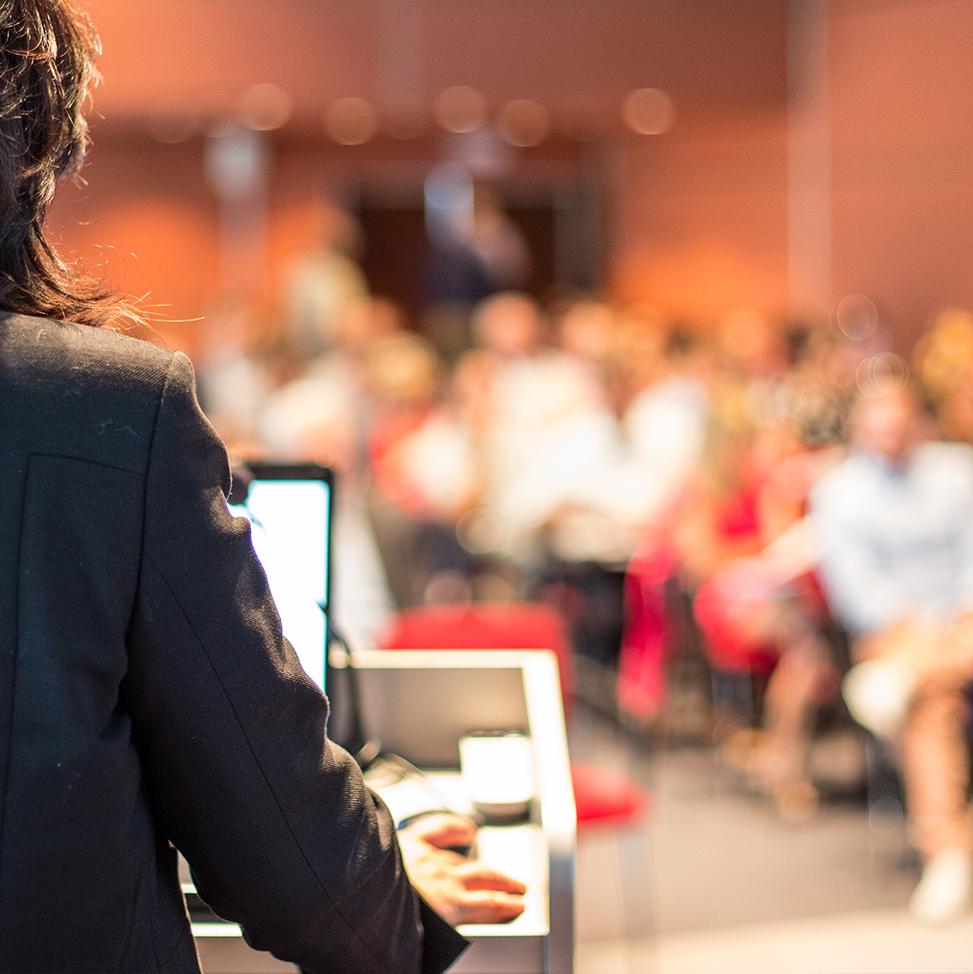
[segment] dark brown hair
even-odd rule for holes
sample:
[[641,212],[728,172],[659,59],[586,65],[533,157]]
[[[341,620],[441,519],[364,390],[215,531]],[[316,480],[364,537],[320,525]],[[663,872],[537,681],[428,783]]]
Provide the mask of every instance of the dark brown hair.
[[45,237],[44,222],[60,178],[78,172],[89,140],[83,111],[90,84],[95,77],[94,58],[101,51],[98,38],[86,15],[61,0],[0,0],[0,309],[99,326],[115,316],[111,291],[67,269]]

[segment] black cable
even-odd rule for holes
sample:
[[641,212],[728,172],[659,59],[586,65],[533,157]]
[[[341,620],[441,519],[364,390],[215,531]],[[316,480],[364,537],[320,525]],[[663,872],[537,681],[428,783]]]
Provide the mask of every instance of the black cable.
[[362,712],[360,687],[351,649],[346,639],[334,625],[325,607],[319,604],[326,621],[326,640],[325,653],[329,654],[332,641],[337,642],[345,653],[345,663],[343,670],[346,676],[347,698],[344,702],[347,706],[348,736],[342,744],[352,755],[363,771],[381,754],[381,742],[378,738],[368,736],[365,730]]

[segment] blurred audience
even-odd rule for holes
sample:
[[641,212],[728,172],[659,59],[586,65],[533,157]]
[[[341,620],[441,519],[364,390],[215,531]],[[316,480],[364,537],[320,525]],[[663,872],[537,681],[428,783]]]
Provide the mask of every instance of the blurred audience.
[[662,518],[656,520],[629,564],[626,592],[628,615],[619,671],[619,706],[640,724],[656,720],[666,701],[665,668],[680,636],[679,611],[689,596],[707,657],[717,671],[773,673],[767,696],[767,732],[739,754],[744,735],[738,736],[729,751],[735,762],[749,769],[760,787],[772,793],[782,810],[801,792],[806,804],[815,801],[802,772],[802,759],[816,686],[825,679],[826,662],[816,631],[813,589],[804,577],[814,563],[801,522],[806,494],[819,475],[838,458],[833,444],[842,437],[841,417],[850,377],[831,374],[834,344],[823,335],[807,328],[776,336],[765,322],[751,313],[737,313],[724,322],[710,367],[696,372],[707,375],[710,396],[695,464],[689,465]]
[[[826,637],[837,621],[852,636],[854,665],[844,682],[851,712],[870,730],[898,742],[914,839],[927,864],[912,903],[917,916],[934,921],[958,914],[971,900],[973,835],[966,820],[968,687],[973,675],[973,502],[973,448],[940,440],[973,441],[973,315],[945,311],[915,349],[915,376],[936,417],[921,411],[902,359],[853,345],[835,326],[778,325],[750,310],[736,310],[714,328],[666,320],[649,306],[620,307],[588,294],[544,306],[521,291],[489,292],[523,277],[524,263],[483,193],[471,211],[479,220],[467,242],[483,265],[499,267],[457,345],[420,337],[390,301],[371,297],[352,259],[354,226],[332,218],[317,250],[293,266],[276,341],[258,348],[247,309],[229,299],[213,317],[200,372],[201,393],[214,421],[240,452],[327,463],[340,473],[335,605],[354,647],[370,647],[395,610],[441,600],[538,599],[554,602],[570,622],[577,651],[613,678],[618,713],[640,728],[655,726],[667,707],[667,671],[692,626],[713,674],[756,675],[765,686],[756,714],[712,714],[721,753],[787,818],[800,821],[813,813],[819,798],[807,764],[818,708],[837,697],[844,664]],[[577,673],[580,694],[597,667]]]
[[[815,810],[818,796],[807,769],[807,752],[818,708],[836,694],[839,677],[824,631],[829,619],[815,578],[816,549],[804,517],[809,492],[821,476],[843,458],[844,415],[850,395],[850,375],[833,370],[835,345],[818,332],[801,329],[788,333],[789,367],[770,385],[765,371],[759,374],[759,398],[749,386],[750,443],[730,467],[740,481],[735,510],[736,543],[759,550],[739,552],[717,566],[695,592],[694,611],[712,665],[730,671],[758,670],[767,673],[762,731],[730,734],[724,742],[726,760],[747,772],[757,789],[768,794],[783,818],[802,820]],[[684,568],[699,572],[698,554],[683,555]]]

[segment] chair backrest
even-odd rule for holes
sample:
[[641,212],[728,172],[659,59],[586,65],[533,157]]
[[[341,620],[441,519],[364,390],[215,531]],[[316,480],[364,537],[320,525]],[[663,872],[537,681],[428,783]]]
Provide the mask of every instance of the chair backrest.
[[482,650],[543,649],[553,651],[557,657],[562,691],[566,704],[573,687],[572,646],[565,621],[553,607],[542,603],[501,602],[451,603],[416,607],[399,612],[378,642],[381,649],[471,649]]

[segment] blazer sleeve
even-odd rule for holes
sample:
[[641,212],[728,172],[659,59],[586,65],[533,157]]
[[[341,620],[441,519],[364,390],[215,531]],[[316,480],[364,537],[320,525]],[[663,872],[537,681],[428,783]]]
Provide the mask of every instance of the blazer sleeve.
[[200,894],[221,916],[240,923],[250,944],[310,970],[338,974],[406,974],[444,969],[460,952],[466,941],[431,914],[425,941],[419,901],[404,872],[391,818],[381,802],[365,787],[354,760],[326,737],[327,701],[305,674],[286,640],[263,573],[251,547],[248,522],[230,517],[224,502],[230,476],[224,449],[196,404],[192,370],[186,357],[175,355],[160,400],[145,481],[143,542],[138,595],[129,633],[129,669],[122,689],[143,765],[144,780],[158,828],[189,860]]

